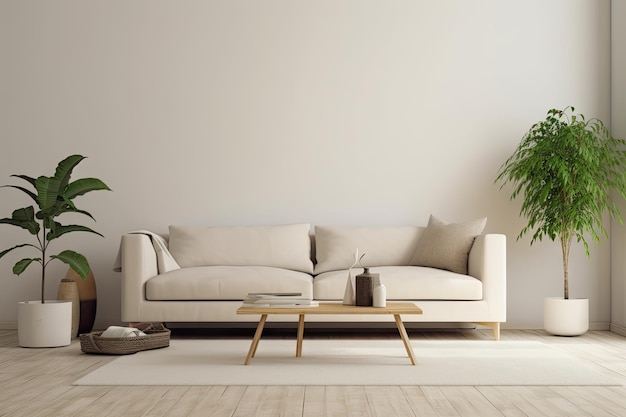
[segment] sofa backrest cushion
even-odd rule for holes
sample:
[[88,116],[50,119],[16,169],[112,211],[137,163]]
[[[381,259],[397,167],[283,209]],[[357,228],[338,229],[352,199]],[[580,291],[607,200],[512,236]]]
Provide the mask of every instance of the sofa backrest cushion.
[[315,226],[316,257],[315,274],[336,270],[341,270],[350,268],[354,262],[354,255],[357,248],[360,254],[366,253],[361,263],[365,266],[408,266],[415,252],[419,238],[424,228],[413,226],[381,227],[353,227]]
[[175,259],[181,267],[210,266],[220,265],[227,266],[266,266],[282,268],[309,273],[313,273],[313,264],[311,258],[310,224],[294,224],[290,225],[262,226],[201,227],[169,226],[169,249]]

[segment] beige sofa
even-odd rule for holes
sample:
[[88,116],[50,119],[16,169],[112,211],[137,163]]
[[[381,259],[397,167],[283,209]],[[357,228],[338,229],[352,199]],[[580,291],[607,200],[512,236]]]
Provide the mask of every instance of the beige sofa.
[[[387,300],[412,301],[423,309],[423,314],[403,317],[406,323],[475,323],[493,328],[494,338],[499,339],[500,323],[506,321],[506,236],[499,234],[481,234],[486,219],[452,225],[431,215],[428,226],[384,227],[359,227],[311,226],[306,224],[242,227],[194,227],[170,226],[168,237],[143,232],[125,234],[122,238],[119,261],[122,274],[122,320],[126,322],[185,322],[230,323],[250,321],[250,317],[235,314],[248,292],[300,292],[317,300],[341,302],[356,249],[365,254],[363,264],[379,275],[387,290]],[[355,316],[314,316],[316,322],[343,322],[348,326],[356,320]],[[388,320],[385,316],[356,316],[363,323]],[[291,316],[281,316],[277,320],[288,321]],[[353,272],[357,274],[363,270],[356,267]]]

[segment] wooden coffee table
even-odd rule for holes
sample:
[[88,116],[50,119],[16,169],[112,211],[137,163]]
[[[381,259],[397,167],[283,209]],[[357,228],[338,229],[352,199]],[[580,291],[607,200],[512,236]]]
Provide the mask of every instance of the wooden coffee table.
[[415,357],[404,325],[401,318],[401,314],[422,314],[422,310],[414,304],[409,302],[388,302],[386,307],[379,308],[375,307],[347,306],[340,303],[322,303],[317,307],[284,307],[280,308],[272,307],[239,307],[236,314],[241,314],[262,315],[252,341],[248,354],[243,364],[248,365],[252,357],[254,357],[267,318],[269,314],[280,315],[298,314],[299,318],[297,334],[296,357],[301,357],[302,351],[302,342],[304,331],[304,320],[306,315],[322,314],[343,315],[393,315],[399,332],[412,365],[416,365]]

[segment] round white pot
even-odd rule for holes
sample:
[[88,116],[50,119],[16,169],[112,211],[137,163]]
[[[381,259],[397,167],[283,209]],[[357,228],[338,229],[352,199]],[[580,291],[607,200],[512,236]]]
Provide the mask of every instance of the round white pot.
[[544,327],[546,331],[552,334],[562,336],[576,336],[584,334],[589,328],[589,299],[565,299],[561,297],[549,297],[544,299]]
[[66,346],[71,343],[72,317],[72,301],[46,300],[43,304],[39,301],[27,301],[18,303],[18,344],[22,347],[53,347]]

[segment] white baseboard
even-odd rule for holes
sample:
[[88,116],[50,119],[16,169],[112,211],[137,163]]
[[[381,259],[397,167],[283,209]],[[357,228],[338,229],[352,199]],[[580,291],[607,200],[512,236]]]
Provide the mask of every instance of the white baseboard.
[[[590,323],[590,330],[597,331],[611,331],[626,337],[626,327],[611,323],[598,322],[596,323]],[[501,330],[543,330],[543,323],[501,323]],[[120,326],[121,324],[123,327],[127,323],[115,322],[98,322],[94,324],[94,331],[103,330],[112,325]],[[0,330],[17,330],[17,322],[0,322]],[[428,325],[423,327],[428,328],[438,327],[443,328],[448,328],[442,323],[437,326]],[[217,327],[223,327],[228,326],[222,322],[222,326]],[[196,325],[190,327],[203,327]],[[450,327],[455,328],[461,327],[451,326]],[[410,326],[414,328],[418,326]]]
[[[93,330],[95,331],[100,330],[104,330],[112,325],[119,326],[123,326],[127,324],[119,322],[98,322],[94,324]],[[17,322],[0,322],[0,330],[17,330]]]
[[622,336],[626,336],[626,327],[616,324],[612,323],[610,326],[610,330]]
[[[544,330],[544,323],[501,323],[501,329],[512,330]],[[602,322],[595,322],[589,324],[589,330],[596,331],[612,331],[610,323]]]

